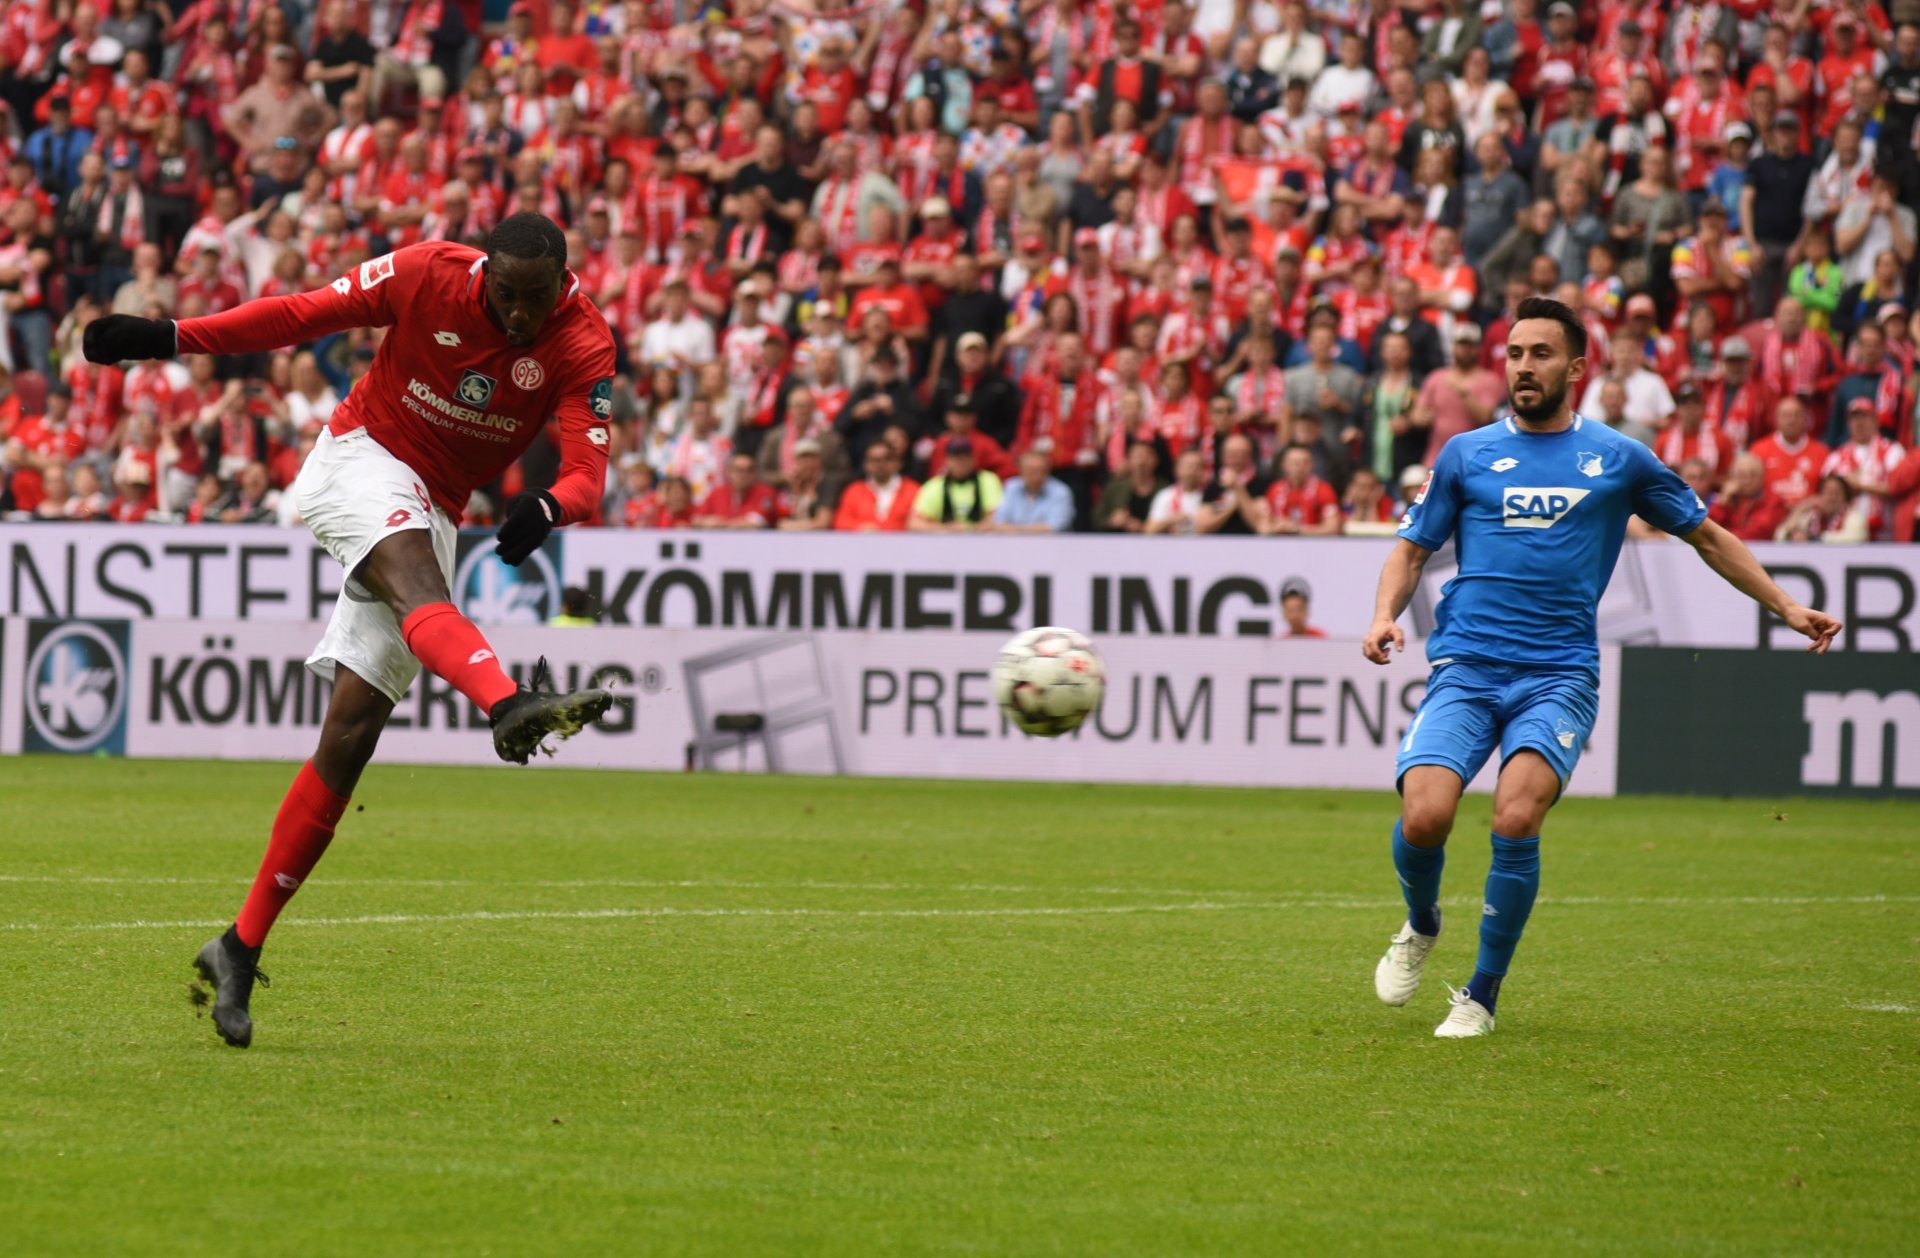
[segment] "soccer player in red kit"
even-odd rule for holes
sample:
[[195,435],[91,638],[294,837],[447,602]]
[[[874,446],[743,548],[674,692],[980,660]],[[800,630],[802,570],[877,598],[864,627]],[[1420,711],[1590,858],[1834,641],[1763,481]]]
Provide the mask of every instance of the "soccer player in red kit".
[[509,565],[526,560],[556,526],[591,517],[604,482],[615,349],[606,323],[566,266],[562,230],[542,215],[521,212],[500,223],[484,252],[448,242],[426,242],[371,260],[319,290],[250,302],[218,315],[177,321],[106,315],[85,327],[84,354],[96,364],[163,359],[182,353],[251,354],[359,326],[389,327],[370,372],[342,402],[292,487],[302,519],[347,574],[332,620],[307,666],[334,683],[317,751],[299,772],[278,812],[262,866],[233,927],[201,948],[195,966],[215,990],[214,1025],[228,1044],[246,1048],[252,1037],[249,1003],[261,946],[275,918],[321,858],[392,710],[424,665],[490,716],[496,751],[503,759],[524,764],[548,734],[565,739],[605,714],[612,697],[603,689],[551,694],[543,660],[526,688],[507,675],[483,635],[450,600],[457,524],[473,489],[498,477],[554,416],[563,463],[556,484],[516,502],[498,532],[496,551]]

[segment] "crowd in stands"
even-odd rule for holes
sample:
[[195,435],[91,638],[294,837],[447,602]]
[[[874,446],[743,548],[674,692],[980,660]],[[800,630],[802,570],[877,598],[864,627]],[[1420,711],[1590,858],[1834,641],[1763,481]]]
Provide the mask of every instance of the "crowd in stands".
[[[89,365],[78,352],[81,329],[103,311],[183,318],[325,284],[381,253],[429,238],[481,243],[502,215],[536,209],[566,227],[572,270],[601,306],[620,347],[615,436],[601,523],[609,527],[1280,534],[1389,533],[1446,440],[1508,414],[1502,368],[1511,311],[1527,295],[1550,294],[1579,310],[1591,342],[1579,411],[1653,447],[1742,538],[1912,540],[1920,488],[1915,412],[1920,0],[1198,0],[854,0],[630,0],[626,3],[431,0],[8,0],[0,15],[0,510],[10,518],[295,522],[288,487],[332,410],[371,365],[381,332],[352,331],[262,357]],[[516,493],[551,481],[559,455],[544,438],[466,513],[483,525]]]

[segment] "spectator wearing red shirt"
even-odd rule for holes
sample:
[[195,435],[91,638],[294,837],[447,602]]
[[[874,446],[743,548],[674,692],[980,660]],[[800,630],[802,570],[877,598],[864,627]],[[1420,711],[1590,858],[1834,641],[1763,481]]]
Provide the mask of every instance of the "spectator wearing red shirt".
[[858,325],[869,309],[880,309],[888,315],[891,327],[900,335],[911,341],[924,340],[928,334],[929,316],[919,287],[903,280],[901,262],[893,255],[879,258],[875,280],[862,287],[853,299],[848,318],[849,325]]
[[1013,451],[1016,458],[1031,449],[1049,455],[1055,476],[1075,492],[1076,503],[1087,504],[1099,462],[1097,418],[1106,394],[1086,357],[1085,341],[1078,333],[1065,332],[1056,339],[1053,370],[1043,376],[1028,376],[1024,386],[1026,398]]
[[563,70],[567,73],[561,87],[570,90],[575,78],[595,71],[600,63],[593,39],[576,28],[574,6],[567,0],[554,0],[549,11],[549,31],[537,41],[533,60],[545,71]]
[[1815,66],[1810,59],[1792,54],[1793,32],[1781,22],[1770,22],[1764,30],[1761,59],[1748,70],[1744,87],[1749,95],[1762,86],[1772,87],[1775,95],[1776,109],[1793,111],[1800,116],[1803,130],[1811,129],[1814,121],[1813,109],[1815,102]]
[[920,485],[901,475],[899,458],[886,441],[874,441],[867,447],[863,461],[865,478],[851,484],[842,492],[834,518],[834,530],[856,532],[905,532]]
[[697,528],[764,529],[771,527],[777,515],[777,505],[773,488],[758,479],[754,455],[738,451],[729,458],[725,479],[707,494],[692,522]]
[[218,314],[239,305],[243,299],[239,288],[222,274],[220,255],[211,249],[203,249],[194,256],[192,271],[178,286],[178,299],[183,309],[194,297],[204,303],[204,309],[197,312],[203,314]]
[[805,65],[793,53],[788,24],[782,21],[778,26],[787,63],[794,67],[787,86],[787,96],[792,103],[809,102],[816,106],[821,131],[832,136],[845,128],[849,108],[861,92],[861,75],[850,58],[846,41],[835,34],[821,41],[813,64]]
[[1744,541],[1771,541],[1787,516],[1788,505],[1768,488],[1765,464],[1759,457],[1749,451],[1736,457],[1727,483],[1709,511],[1710,518]]
[[1796,396],[1780,399],[1772,414],[1777,430],[1752,444],[1751,452],[1763,462],[1766,489],[1790,507],[1814,494],[1831,450],[1823,442],[1809,435],[1809,416],[1805,403]]
[[668,476],[663,481],[658,495],[649,495],[641,501],[642,505],[628,516],[631,527],[650,529],[681,529],[694,527],[695,512],[691,489],[684,477]]
[[[1875,54],[1873,46],[1859,37],[1858,22],[1851,13],[1841,10],[1828,23],[1829,40],[1826,53],[1816,65],[1814,77],[1815,97],[1819,107],[1817,129],[1821,137],[1831,137],[1834,128],[1853,106],[1851,87],[1853,78],[1860,73],[1873,77]],[[1896,145],[1905,142],[1906,137],[1890,137]]]
[[1265,500],[1265,517],[1261,531],[1266,534],[1305,535],[1335,535],[1341,533],[1343,519],[1339,501],[1331,486],[1314,474],[1314,452],[1305,445],[1293,444],[1282,453],[1282,475],[1268,490]]

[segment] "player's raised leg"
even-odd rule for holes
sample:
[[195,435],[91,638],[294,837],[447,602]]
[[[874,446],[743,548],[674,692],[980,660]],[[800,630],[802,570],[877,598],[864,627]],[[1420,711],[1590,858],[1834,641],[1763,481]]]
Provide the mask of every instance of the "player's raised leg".
[[334,687],[314,756],[300,768],[276,815],[269,843],[250,891],[232,927],[203,946],[194,964],[213,990],[213,1022],[221,1037],[232,1046],[246,1048],[252,1039],[250,1000],[255,981],[267,982],[257,965],[261,949],[278,915],[309,876],[327,848],[394,705],[391,699],[348,667],[336,667]]
[[547,736],[571,737],[598,719],[611,706],[612,694],[597,687],[562,695],[543,689],[544,669],[539,670],[530,686],[523,687],[507,674],[482,632],[454,606],[428,531],[415,529],[395,533],[375,546],[355,576],[394,613],[407,648],[427,670],[446,681],[490,716],[497,753],[505,760],[524,764]]
[[1434,1033],[1441,1038],[1463,1038],[1491,1033],[1501,987],[1533,907],[1540,883],[1539,837],[1546,815],[1561,791],[1562,780],[1557,768],[1536,750],[1520,750],[1504,763],[1496,789],[1491,839],[1492,859],[1485,886],[1476,969],[1465,987],[1454,993],[1448,1016]]

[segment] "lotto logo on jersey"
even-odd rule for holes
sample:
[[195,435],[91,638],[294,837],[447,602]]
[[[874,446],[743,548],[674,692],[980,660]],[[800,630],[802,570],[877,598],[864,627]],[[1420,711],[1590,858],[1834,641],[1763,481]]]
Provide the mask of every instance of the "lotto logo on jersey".
[[1506,490],[1503,499],[1503,525],[1510,528],[1550,528],[1568,515],[1592,491],[1585,489],[1563,487],[1553,488],[1514,487]]

